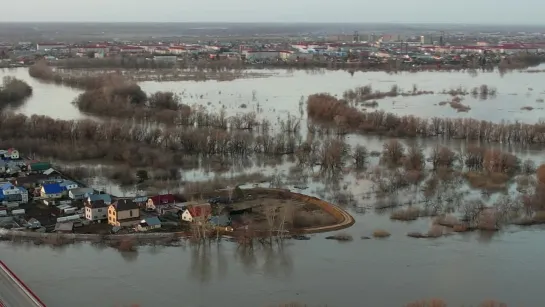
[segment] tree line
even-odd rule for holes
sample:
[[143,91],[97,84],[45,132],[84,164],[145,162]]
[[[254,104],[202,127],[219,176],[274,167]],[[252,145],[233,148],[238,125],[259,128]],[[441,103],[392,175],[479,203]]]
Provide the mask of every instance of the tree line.
[[342,133],[349,131],[358,132],[364,134],[375,134],[399,137],[435,137],[440,136],[453,139],[461,139],[520,144],[537,144],[545,143],[545,123],[541,122],[533,124],[528,124],[520,122],[508,123],[510,122],[495,123],[488,121],[472,119],[434,117],[430,118],[422,118],[411,115],[401,116],[383,111],[363,112],[349,105],[345,100],[339,99],[326,93],[309,95],[307,102],[307,110],[309,118],[319,123],[335,126]]

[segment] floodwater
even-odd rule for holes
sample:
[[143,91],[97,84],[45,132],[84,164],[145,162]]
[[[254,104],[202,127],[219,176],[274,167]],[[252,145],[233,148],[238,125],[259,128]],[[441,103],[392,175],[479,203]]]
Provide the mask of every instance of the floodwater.
[[[544,227],[508,228],[496,234],[482,233],[457,234],[436,239],[415,239],[405,236],[410,231],[427,231],[431,221],[424,219],[407,223],[390,221],[389,214],[375,213],[363,197],[369,188],[365,180],[347,176],[342,184],[349,184],[348,190],[355,196],[359,206],[347,208],[356,217],[356,225],[343,231],[355,237],[353,242],[341,243],[324,239],[328,234],[313,235],[310,241],[288,241],[283,248],[257,249],[253,254],[243,251],[231,242],[213,243],[208,247],[140,247],[137,253],[122,253],[113,249],[81,244],[56,248],[24,244],[0,243],[0,259],[8,264],[50,306],[179,306],[197,307],[220,306],[258,307],[295,301],[315,306],[403,306],[410,301],[434,297],[445,299],[454,306],[476,304],[486,299],[494,299],[516,306],[541,306],[542,278],[540,255],[545,252],[545,245],[541,244]],[[446,95],[437,95],[379,100],[379,109],[421,116],[466,116],[497,121],[501,120],[534,122],[540,119],[541,111],[519,111],[522,106],[530,105],[539,108],[538,99],[545,96],[540,74],[519,73],[515,72],[501,76],[497,73],[479,73],[476,77],[466,73],[429,72],[416,74],[356,73],[352,76],[346,72],[313,73],[280,71],[275,77],[255,79],[242,79],[229,82],[142,82],[145,91],[171,90],[181,94],[187,104],[198,103],[214,109],[221,104],[241,112],[256,110],[258,103],[263,110],[259,115],[274,118],[288,112],[298,116],[300,98],[321,91],[341,95],[344,90],[368,84],[379,90],[387,90],[394,84],[409,91],[415,83],[420,90],[440,91],[461,86],[469,89],[484,84],[498,89],[497,97],[482,102],[468,97],[462,102],[473,108],[466,114],[457,113],[448,106],[436,106]],[[19,111],[27,115],[40,114],[59,118],[72,119],[83,117],[70,103],[79,92],[65,87],[41,83],[29,77],[26,69],[0,71],[0,76],[12,75],[27,81],[34,89],[34,94]],[[349,136],[349,143],[355,144],[364,142],[371,150],[379,149],[385,138]],[[542,161],[540,148],[514,148],[498,143],[503,150],[514,151],[522,157],[534,157]],[[370,236],[374,229],[385,229],[393,233],[389,239],[360,240],[360,236]],[[186,180],[203,180],[208,178],[205,172],[186,173]],[[303,193],[321,196],[316,185],[311,184]],[[461,148],[465,144],[460,141],[447,141],[450,146]],[[424,140],[423,145],[434,144],[435,140]],[[285,165],[276,169],[285,172],[289,167]],[[249,108],[239,109],[240,104],[247,104]]]

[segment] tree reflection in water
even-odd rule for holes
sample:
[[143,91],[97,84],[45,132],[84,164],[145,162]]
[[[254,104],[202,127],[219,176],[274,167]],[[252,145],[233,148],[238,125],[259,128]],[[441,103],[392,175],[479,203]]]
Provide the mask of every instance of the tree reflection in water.
[[189,271],[189,275],[196,280],[202,283],[206,283],[216,278],[221,279],[225,278],[228,273],[228,268],[231,261],[229,258],[229,251],[234,251],[233,258],[235,264],[240,264],[243,270],[247,274],[262,274],[266,276],[276,278],[290,276],[293,270],[293,260],[289,250],[289,243],[285,241],[276,241],[272,244],[264,243],[254,239],[252,243],[240,244],[233,243],[219,240],[219,242],[207,241],[201,241],[190,244],[191,259]]

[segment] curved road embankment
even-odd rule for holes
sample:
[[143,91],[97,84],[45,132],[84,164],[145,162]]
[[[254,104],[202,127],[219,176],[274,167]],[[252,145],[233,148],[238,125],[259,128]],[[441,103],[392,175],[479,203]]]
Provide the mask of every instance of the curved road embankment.
[[[0,235],[4,237],[15,237],[35,239],[63,239],[77,241],[119,241],[129,239],[133,239],[137,241],[142,241],[173,238],[175,236],[187,236],[187,232],[153,233],[117,234],[104,235],[96,234],[74,234],[40,233],[36,232],[22,231],[4,230]],[[272,192],[277,193],[285,198],[289,197],[295,200],[316,206],[325,212],[333,216],[337,220],[335,224],[324,226],[309,227],[302,229],[296,229],[296,233],[312,234],[340,230],[352,226],[355,222],[354,218],[347,212],[340,207],[318,198],[298,193],[292,192],[286,189],[273,189],[258,188],[249,190],[260,190],[266,192]]]
[[318,198],[306,195],[293,192],[289,192],[292,196],[294,198],[300,201],[314,205],[318,207],[327,213],[331,215],[336,219],[336,223],[332,225],[325,226],[309,227],[301,230],[302,233],[308,234],[335,231],[347,228],[351,226],[355,223],[355,219],[347,212],[343,209],[338,206],[325,201]]

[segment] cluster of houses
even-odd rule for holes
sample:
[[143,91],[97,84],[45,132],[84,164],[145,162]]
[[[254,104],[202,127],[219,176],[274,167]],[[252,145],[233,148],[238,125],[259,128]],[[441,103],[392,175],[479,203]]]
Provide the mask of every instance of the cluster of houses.
[[129,228],[138,231],[147,231],[163,227],[160,217],[171,216],[178,222],[183,221],[190,223],[211,223],[218,226],[227,226],[229,220],[212,216],[212,209],[209,202],[201,203],[188,202],[177,200],[173,194],[163,194],[150,197],[142,196],[117,198],[105,193],[97,191],[73,180],[66,179],[47,162],[31,161],[25,161],[21,159],[17,150],[13,149],[0,150],[0,166],[7,165],[17,169],[16,175],[10,174],[4,174],[5,181],[0,181],[0,227],[3,227],[2,218],[8,218],[15,219],[17,227],[24,225],[31,229],[41,229],[44,221],[51,222],[47,217],[40,223],[38,216],[33,216],[28,211],[40,202],[48,208],[47,212],[51,212],[51,216],[56,218],[55,232],[72,232],[75,227],[98,223],[110,225],[114,229]]

